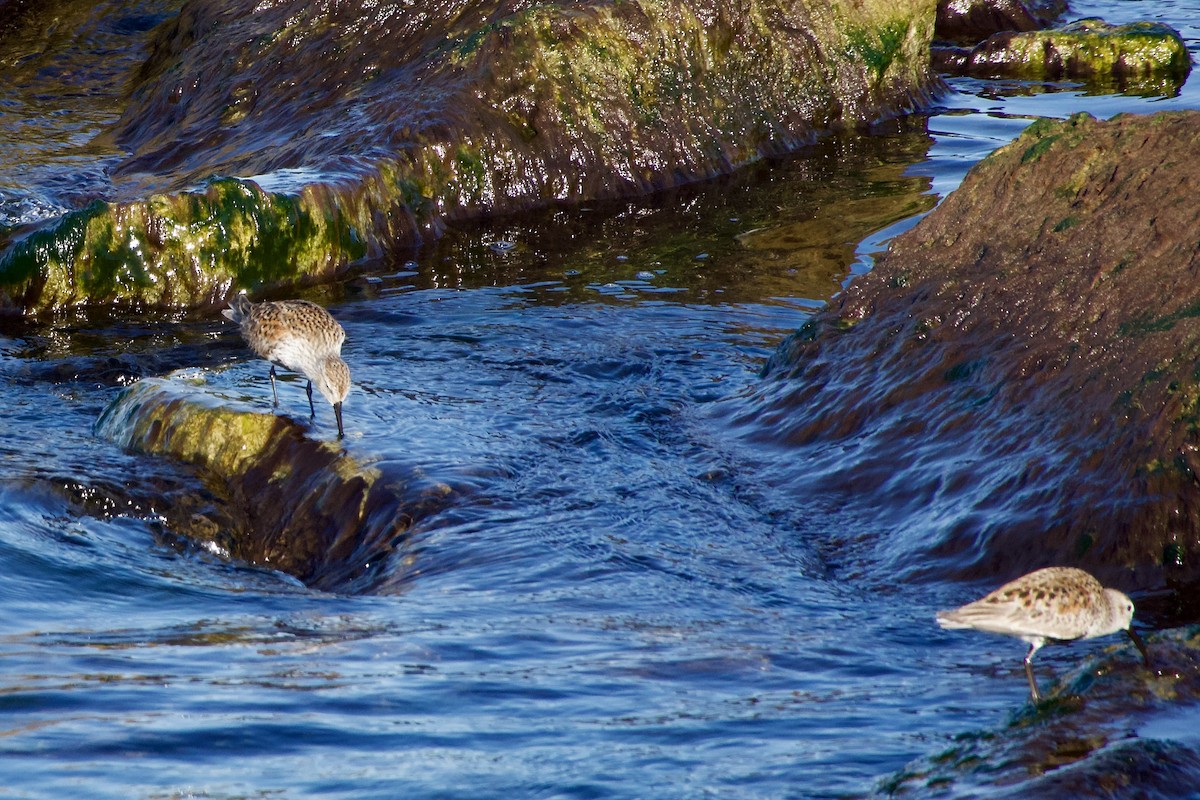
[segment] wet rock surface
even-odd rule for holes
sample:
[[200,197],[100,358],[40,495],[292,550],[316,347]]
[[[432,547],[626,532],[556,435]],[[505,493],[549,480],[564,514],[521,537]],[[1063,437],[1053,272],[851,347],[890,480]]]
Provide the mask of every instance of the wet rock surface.
[[204,482],[205,492],[175,498],[166,514],[170,530],[186,542],[247,563],[288,573],[313,588],[346,592],[370,590],[381,578],[383,562],[403,545],[414,521],[453,502],[458,493],[449,486],[422,478],[419,470],[390,463],[366,463],[335,442],[316,441],[303,426],[281,415],[249,411],[176,378],[141,380],[119,394],[96,424],[96,433],[136,452],[165,456],[193,465]]
[[[101,141],[122,154],[110,163],[111,186],[90,205],[44,221],[39,230],[14,229],[0,261],[0,299],[11,311],[36,312],[77,304],[123,302],[177,307],[209,304],[235,286],[279,285],[328,280],[351,264],[438,235],[446,222],[558,203],[642,194],[720,174],[764,156],[791,150],[826,130],[865,123],[920,104],[935,83],[927,61],[934,16],[932,1],[849,6],[757,0],[747,7],[715,3],[645,2],[529,6],[518,2],[430,2],[423,5],[192,0],[146,36],[148,57],[111,79],[129,86],[128,100]],[[69,60],[77,44],[67,36],[58,57]],[[70,18],[85,26],[102,9]]]
[[1032,31],[1048,27],[1068,9],[1065,0],[1045,0],[1027,3],[1020,0],[938,0],[935,35],[938,40],[960,44],[973,45],[998,32]]
[[919,760],[880,785],[876,796],[910,798],[968,798],[972,797],[1025,798],[1102,797],[1115,798],[1166,798],[1187,795],[1200,779],[1200,741],[1195,734],[1180,736],[1200,699],[1200,629],[1194,627],[1168,631],[1149,640],[1152,668],[1145,668],[1131,645],[1112,648],[1062,678],[1050,696],[1036,707],[1026,702],[1002,728],[964,733],[945,751]]
[[997,33],[970,48],[934,48],[934,66],[944,72],[994,78],[1003,77],[1031,80],[1083,80],[1091,83],[1110,84],[1123,91],[1173,94],[1187,77],[1191,67],[1190,55],[1180,34],[1170,26],[1148,22],[1111,25],[1093,17],[1050,29],[1025,28]]
[[1195,233],[1200,227],[1200,208],[1193,200],[1200,153],[1200,113],[1179,112],[1101,122],[1083,114],[1064,122],[1040,121],[974,168],[960,187],[914,229],[895,239],[887,255],[779,350],[767,368],[762,404],[746,423],[813,460],[810,488],[852,502],[861,493],[883,492],[902,511],[876,521],[875,525],[927,527],[929,546],[918,551],[880,544],[884,570],[910,576],[1004,579],[1050,564],[1079,565],[1121,589],[1195,583],[1200,575],[1200,281]]

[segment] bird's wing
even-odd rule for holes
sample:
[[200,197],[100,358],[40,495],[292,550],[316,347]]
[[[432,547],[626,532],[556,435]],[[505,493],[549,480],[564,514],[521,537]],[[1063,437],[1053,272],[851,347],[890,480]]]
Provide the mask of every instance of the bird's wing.
[[1077,638],[1085,633],[1078,622],[1070,616],[1056,615],[1046,610],[1028,606],[1018,602],[1006,603],[988,603],[978,601],[954,610],[939,612],[936,618],[940,626],[947,629],[971,629],[1024,638],[1030,636],[1064,640]]

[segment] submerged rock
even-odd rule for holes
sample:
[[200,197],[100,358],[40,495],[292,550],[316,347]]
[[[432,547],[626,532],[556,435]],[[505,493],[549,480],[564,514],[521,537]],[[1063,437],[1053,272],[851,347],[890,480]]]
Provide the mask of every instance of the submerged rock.
[[184,509],[184,518],[168,520],[173,529],[216,552],[249,563],[283,571],[316,588],[340,591],[364,591],[384,579],[390,553],[402,544],[413,521],[451,503],[455,494],[451,487],[424,479],[416,469],[402,469],[392,464],[366,464],[334,443],[309,439],[303,427],[282,416],[247,411],[175,380],[145,379],[120,392],[95,425],[97,434],[137,452],[167,456],[194,465],[218,504],[222,526],[194,513],[193,504],[172,501]]
[[1085,115],[1033,123],[1020,137],[975,166],[958,189],[913,229],[894,240],[886,256],[776,352],[766,370],[764,393],[745,422],[757,436],[790,445],[791,463],[807,458],[812,467],[800,490],[854,508],[855,524],[884,532],[866,538],[892,581],[896,575],[1005,579],[1051,564],[1079,565],[1122,590],[1200,580],[1200,253],[1196,240],[1200,217],[1194,189],[1200,177],[1200,112],[1176,112],[1099,121]]
[[[530,6],[509,0],[457,0],[445,3],[309,3],[296,0],[190,0],[154,33],[150,56],[132,76],[129,101],[107,138],[129,154],[114,165],[111,197],[45,224],[35,233],[20,230],[0,259],[0,301],[11,308],[34,312],[76,303],[133,302],[182,306],[209,303],[232,287],[326,279],[358,260],[437,235],[445,222],[557,203],[640,194],[708,177],[810,141],[822,131],[866,123],[920,104],[935,84],[927,59],[934,12],[932,0],[875,5],[753,0],[748,7],[719,0],[603,0]],[[236,254],[227,261],[220,253],[227,233]]]
[[1174,94],[1192,69],[1190,55],[1180,34],[1169,26],[1160,23],[1138,22],[1113,26],[1099,19],[1089,18],[1051,29],[1037,30],[1021,28],[1019,32],[996,33],[970,49],[939,48],[934,50],[934,63],[939,70],[982,77],[1004,77],[1028,80],[1052,80],[1073,79],[1101,83],[1114,83],[1125,90]]

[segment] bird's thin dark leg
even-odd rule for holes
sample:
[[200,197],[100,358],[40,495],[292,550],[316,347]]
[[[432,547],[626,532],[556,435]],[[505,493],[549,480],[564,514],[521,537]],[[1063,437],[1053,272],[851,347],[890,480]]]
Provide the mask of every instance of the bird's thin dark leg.
[[312,390],[311,379],[307,385],[306,389],[308,398],[310,405],[311,418],[315,418],[315,408],[313,404],[313,394]]
[[1034,652],[1038,649],[1037,646],[1032,645],[1024,661],[1025,669],[1031,690],[1032,699],[1035,704],[1039,703],[1041,698],[1037,686],[1032,669],[1032,659]]
[[276,388],[276,374],[274,365],[272,364],[270,368],[269,376],[274,400],[274,405],[278,407],[279,403]]

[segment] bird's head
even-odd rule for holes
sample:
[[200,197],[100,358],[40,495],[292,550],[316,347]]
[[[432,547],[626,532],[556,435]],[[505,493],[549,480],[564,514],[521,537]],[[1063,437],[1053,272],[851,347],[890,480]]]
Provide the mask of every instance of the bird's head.
[[1104,589],[1109,605],[1109,614],[1110,632],[1130,628],[1134,612],[1134,604],[1128,596],[1121,592],[1114,589]]
[[324,362],[323,369],[316,383],[320,392],[332,405],[337,406],[343,402],[350,389],[351,383],[350,372],[347,363],[338,356],[331,356]]
[[1112,589],[1105,589],[1105,594],[1108,600],[1110,613],[1109,626],[1112,632],[1119,630],[1125,630],[1141,654],[1146,666],[1150,667],[1150,660],[1149,653],[1143,641],[1132,626],[1134,607],[1132,600],[1122,592]]

